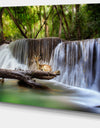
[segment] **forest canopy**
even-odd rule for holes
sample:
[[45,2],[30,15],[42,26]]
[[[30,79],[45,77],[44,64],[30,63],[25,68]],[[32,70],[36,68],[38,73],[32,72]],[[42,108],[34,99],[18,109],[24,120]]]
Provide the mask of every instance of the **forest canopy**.
[[76,5],[62,5],[42,6],[37,6],[9,7],[0,7],[0,43],[2,44],[5,40],[10,41],[23,38],[32,38],[37,39],[35,38],[52,37],[59,37],[66,40],[78,40],[94,38],[99,38],[100,36],[100,5],[98,4],[78,4]]

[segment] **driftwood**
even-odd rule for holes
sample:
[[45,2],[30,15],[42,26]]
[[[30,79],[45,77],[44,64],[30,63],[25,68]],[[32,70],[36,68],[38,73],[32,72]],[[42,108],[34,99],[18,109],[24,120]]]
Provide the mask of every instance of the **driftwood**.
[[49,88],[38,83],[37,83],[33,80],[31,79],[33,78],[44,79],[48,79],[48,80],[53,78],[57,76],[58,74],[59,76],[58,72],[54,73],[50,72],[37,71],[25,70],[27,71],[19,70],[14,70],[0,69],[0,77],[3,78],[13,79],[17,79],[23,82],[24,83],[26,84],[24,85],[32,88],[41,89],[47,89],[48,91]]

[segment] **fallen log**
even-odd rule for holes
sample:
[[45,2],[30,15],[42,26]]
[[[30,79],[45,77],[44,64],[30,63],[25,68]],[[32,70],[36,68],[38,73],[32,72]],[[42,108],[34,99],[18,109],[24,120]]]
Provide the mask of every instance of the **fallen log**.
[[57,76],[58,74],[50,72],[37,71],[25,70],[27,71],[19,70],[14,70],[0,69],[0,77],[3,78],[13,79],[17,79],[23,82],[24,84],[25,82],[25,85],[32,88],[41,89],[47,89],[48,91],[49,88],[38,83],[37,83],[33,80],[32,79],[32,78],[47,79],[51,79]]

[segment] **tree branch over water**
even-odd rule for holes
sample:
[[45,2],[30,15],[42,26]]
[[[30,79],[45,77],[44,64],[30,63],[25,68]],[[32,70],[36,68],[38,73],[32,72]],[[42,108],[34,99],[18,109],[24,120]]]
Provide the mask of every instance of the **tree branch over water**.
[[60,74],[49,72],[37,71],[25,70],[27,71],[18,70],[14,70],[0,69],[0,76],[1,78],[16,79],[21,81],[25,83],[25,86],[32,87],[30,88],[43,89],[47,89],[48,91],[49,88],[38,83],[37,83],[33,80],[31,79],[33,78],[44,79],[48,79],[48,80],[53,78],[57,76],[58,75]]

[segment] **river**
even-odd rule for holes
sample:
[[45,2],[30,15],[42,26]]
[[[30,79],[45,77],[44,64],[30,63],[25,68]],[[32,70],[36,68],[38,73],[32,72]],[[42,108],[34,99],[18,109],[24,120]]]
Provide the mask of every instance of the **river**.
[[[52,80],[42,80],[36,79],[37,82],[47,86],[52,89],[51,91],[35,90],[28,88],[18,84],[18,80],[11,80],[5,79],[5,82],[2,84],[0,84],[0,101],[2,102],[6,102],[18,104],[32,105],[41,107],[45,107],[58,109],[73,110],[91,112],[96,113],[100,113],[100,106],[99,77],[100,70],[99,66],[100,54],[100,47],[99,45],[100,39],[93,39],[91,40],[80,41],[70,42],[62,42],[58,43],[55,47],[52,45],[54,48],[51,53],[45,55],[45,54],[41,49],[41,45],[40,47],[41,55],[43,59],[42,63],[46,63],[52,65],[52,69],[55,71],[56,70],[60,70],[61,74],[61,75]],[[28,52],[29,54],[27,43],[23,42],[22,40],[19,44],[17,40],[16,42],[12,42],[10,45],[6,44],[0,46],[0,67],[3,69],[21,69],[26,70],[29,68],[28,65],[29,61],[28,59],[29,57]],[[48,45],[44,48],[48,47]],[[33,48],[32,51],[34,52]],[[47,50],[44,51],[47,52]]]

